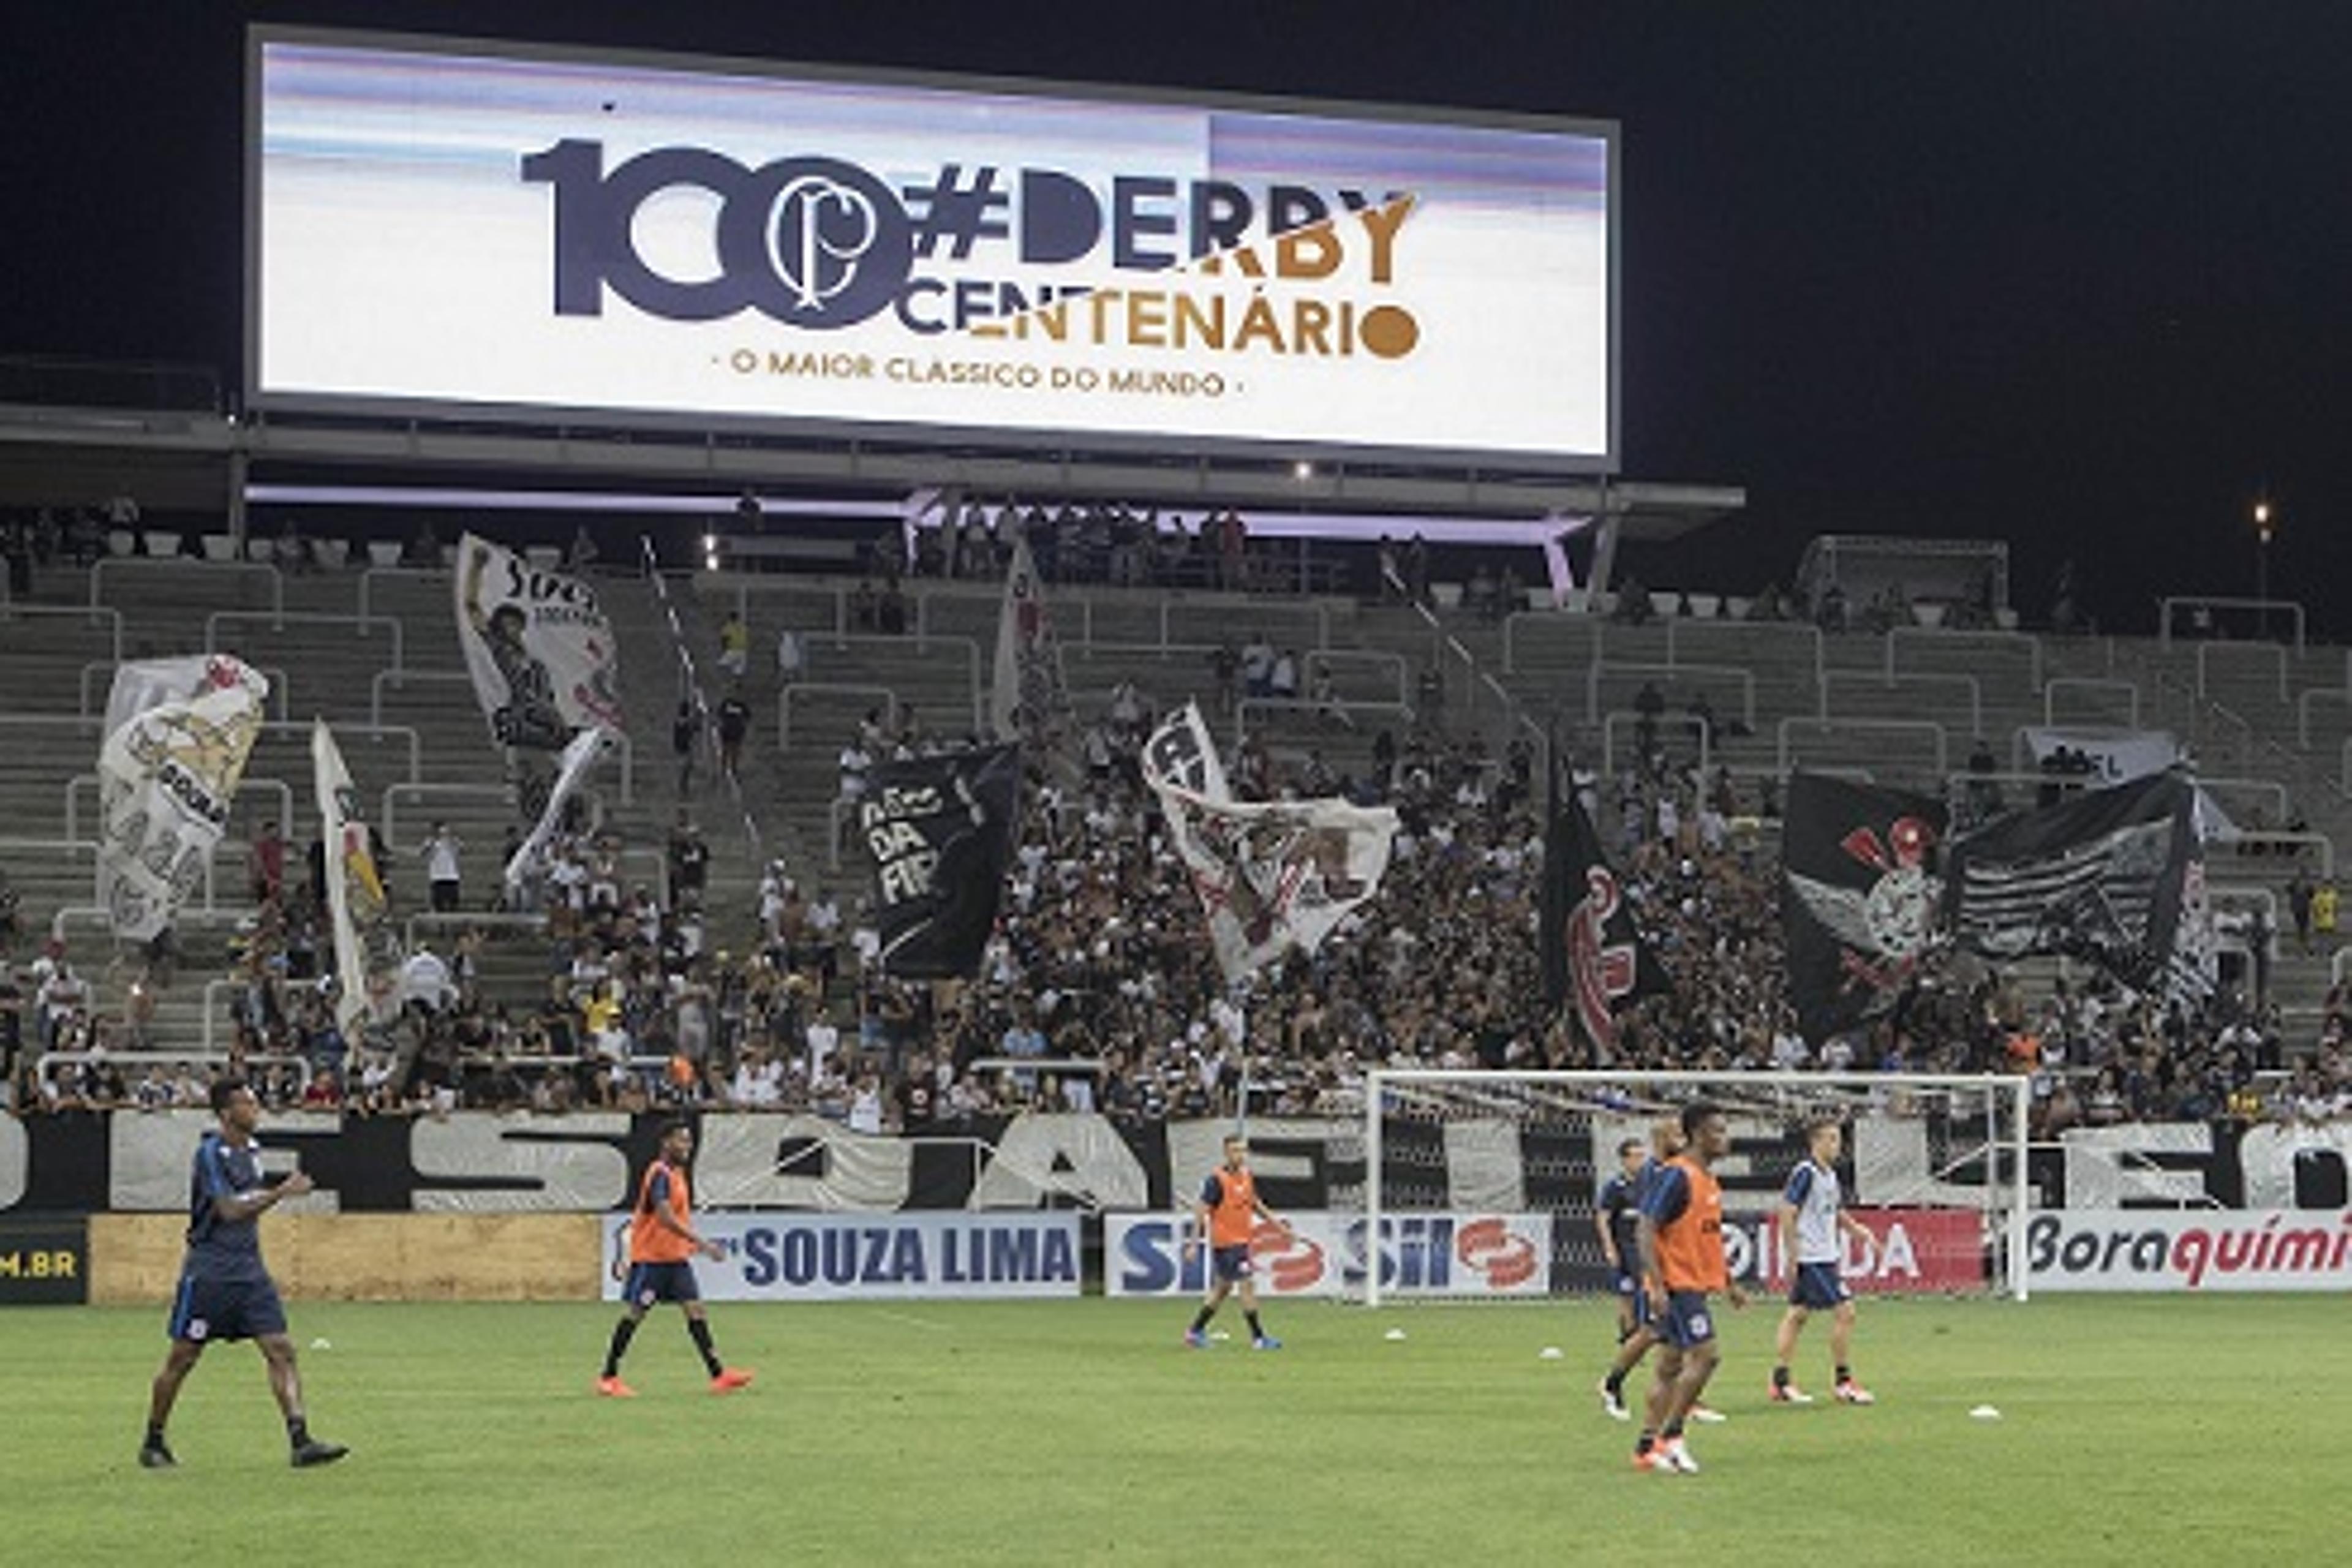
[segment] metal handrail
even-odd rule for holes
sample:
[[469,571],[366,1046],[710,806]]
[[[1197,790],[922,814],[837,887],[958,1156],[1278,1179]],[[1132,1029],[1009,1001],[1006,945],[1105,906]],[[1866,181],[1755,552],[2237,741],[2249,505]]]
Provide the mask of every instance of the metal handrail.
[[2202,606],[2214,609],[2249,609],[2265,616],[2272,610],[2288,611],[2293,627],[2294,647],[2298,658],[2305,652],[2305,613],[2297,601],[2250,597],[2200,595],[2172,595],[2159,598],[2159,647],[2168,652],[2172,644],[2172,623],[2175,608]]
[[435,578],[449,579],[455,576],[452,569],[446,566],[430,568],[372,565],[361,573],[357,590],[356,607],[361,617],[370,617],[373,614],[373,583],[378,576],[397,577],[418,580]]
[[1504,672],[1511,676],[1518,673],[1516,645],[1517,625],[1524,620],[1555,626],[1564,623],[1590,628],[1591,637],[1591,659],[1597,661],[1602,658],[1606,621],[1599,616],[1567,610],[1517,611],[1505,616],[1502,630],[1502,653]]
[[1889,678],[1906,672],[1899,670],[1898,648],[1903,640],[1979,646],[1989,644],[1997,647],[2022,647],[2028,655],[2030,689],[2039,689],[2043,687],[2043,652],[2040,637],[2035,634],[2006,629],[1932,627],[1917,626],[1897,626],[1888,628],[1885,642],[1885,669]]
[[389,628],[392,646],[392,667],[396,669],[404,667],[404,625],[399,618],[384,616],[302,612],[286,612],[281,609],[274,611],[226,610],[210,613],[205,619],[205,652],[232,651],[220,647],[218,629],[225,623],[266,623],[271,631],[282,631],[289,625],[317,625],[356,629],[360,638],[366,639],[371,626],[382,626]]
[[1740,622],[1685,620],[1678,617],[1666,621],[1668,664],[1678,665],[1682,662],[1679,644],[1685,630],[1714,628],[1720,630],[1739,629],[1746,633],[1769,628],[1769,635],[1777,636],[1785,631],[1794,631],[1811,645],[1812,656],[1812,679],[1817,689],[1823,680],[1827,668],[1825,637],[1819,626],[1808,622]]
[[1825,735],[1843,730],[1896,733],[1931,732],[1935,742],[1935,761],[1931,772],[1937,778],[1949,773],[1948,728],[1937,721],[1915,720],[1834,719],[1792,715],[1779,721],[1776,756],[1779,766],[1785,773],[1791,765],[1793,731],[1807,727]]
[[2225,643],[2201,642],[2196,647],[2196,693],[2200,698],[2209,697],[2209,658],[2217,650],[2260,653],[2275,658],[2277,668],[2278,700],[2283,703],[2290,700],[2290,683],[2288,661],[2285,648],[2281,645],[2270,643]]
[[2053,677],[2043,685],[2044,707],[2044,728],[2056,728],[2060,726],[2055,712],[2056,697],[2060,690],[2123,690],[2129,695],[2127,724],[2134,729],[2139,728],[2141,694],[2137,682],[2122,679],[2080,677]]
[[2352,686],[2326,688],[2309,688],[2299,693],[2296,700],[2297,720],[2297,741],[2299,747],[2305,751],[2311,749],[2311,708],[2315,700],[2339,701],[2352,706]]
[[1752,671],[1741,667],[1698,664],[1665,665],[1640,662],[1613,662],[1596,658],[1588,667],[1586,679],[1586,722],[1601,722],[1601,682],[1605,675],[1634,675],[1701,676],[1710,679],[1733,678],[1741,690],[1742,720],[1751,730],[1757,721],[1756,679]]
[[1953,672],[1912,671],[1883,674],[1870,670],[1826,668],[1819,689],[1819,700],[1816,717],[1826,722],[1833,720],[1830,706],[1832,686],[1839,680],[1866,680],[1882,691],[1898,691],[1898,682],[1941,683],[1964,687],[1968,692],[1971,734],[1983,734],[1983,703],[1980,683],[1975,676]]
[[791,745],[791,710],[794,694],[881,697],[887,722],[895,731],[899,716],[898,700],[894,688],[870,683],[799,681],[782,686],[778,696],[778,750],[789,750]]
[[378,671],[371,678],[369,722],[381,725],[383,692],[387,685],[403,689],[412,683],[426,684],[436,683],[463,684],[470,692],[473,677],[466,670],[433,670],[394,668]]
[[45,605],[0,600],[0,621],[26,617],[75,618],[88,625],[104,625],[108,629],[111,659],[117,664],[123,662],[124,651],[123,621],[119,609],[92,603],[87,606]]
[[1687,713],[1650,716],[1629,710],[1615,710],[1601,718],[1603,750],[1603,776],[1616,776],[1616,735],[1621,725],[1639,726],[1647,721],[1663,730],[1673,728],[1696,732],[1699,740],[1698,768],[1702,776],[1711,771],[1713,739],[1711,727],[1704,719]]
[[[81,666],[78,679],[78,714],[82,717],[103,718],[102,712],[95,711],[91,678],[93,674],[103,674],[110,683],[121,661],[89,661]],[[274,667],[253,667],[268,680],[268,699],[277,710],[277,718],[283,722],[290,718],[290,678],[286,670]]]
[[201,565],[170,557],[106,557],[97,562],[90,572],[89,605],[93,610],[104,608],[102,597],[105,574],[109,572],[170,570],[176,574],[195,572],[211,580],[232,574],[267,574],[271,614],[284,613],[284,580],[277,567],[268,563],[244,561],[207,562]]

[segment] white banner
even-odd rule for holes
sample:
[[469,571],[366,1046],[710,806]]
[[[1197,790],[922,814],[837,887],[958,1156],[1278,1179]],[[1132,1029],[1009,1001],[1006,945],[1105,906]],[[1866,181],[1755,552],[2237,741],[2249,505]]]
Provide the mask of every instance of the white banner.
[[1591,122],[1445,123],[1424,112],[1262,106],[960,82],[809,78],[759,62],[535,58],[527,47],[475,41],[380,47],[310,36],[260,37],[254,50],[252,371],[257,400],[452,403],[943,430],[1065,443],[1107,434],[1179,451],[1222,444],[1296,456],[1325,446],[1505,456],[1545,467],[1602,467],[1614,460],[1615,128]]
[[98,861],[98,895],[118,937],[144,942],[169,928],[181,900],[202,880],[206,864],[226,827],[236,788],[262,723],[268,684],[265,676],[231,656],[218,654],[125,664],[118,668],[108,704],[109,723],[100,754],[101,840]]
[[[1382,1220],[1378,1255],[1383,1293],[1438,1296],[1545,1296],[1550,1288],[1551,1215],[1455,1211],[1389,1215]],[[1262,1295],[1328,1297],[1361,1286],[1365,1268],[1365,1219],[1362,1215],[1308,1210],[1286,1213],[1291,1236],[1260,1219],[1250,1242],[1253,1277]],[[1211,1279],[1206,1243],[1186,1259],[1181,1247],[1195,1230],[1190,1215],[1111,1214],[1104,1217],[1104,1291],[1108,1296],[1193,1296],[1204,1293]]]
[[[997,1215],[933,1213],[870,1214],[700,1214],[694,1220],[698,1233],[728,1248],[724,1262],[696,1261],[698,1283],[706,1299],[727,1300],[783,1300],[1076,1297],[1081,1289],[1079,1217],[1073,1212]],[[625,1256],[629,1217],[623,1214],[607,1222],[607,1262]],[[604,1269],[604,1299],[618,1300],[620,1285],[609,1266]]]
[[556,776],[535,826],[504,867],[504,884],[510,891],[519,889],[529,879],[544,847],[561,823],[565,806],[583,784],[593,766],[615,744],[612,733],[599,725],[581,730],[566,746],[559,763]]
[[2029,726],[2021,730],[2035,765],[2040,766],[2061,748],[2087,756],[2101,784],[2112,785],[2166,771],[2183,761],[2182,748],[2174,734],[2165,731],[2102,731]]
[[[1349,912],[1374,895],[1387,867],[1399,817],[1391,807],[1362,808],[1338,799],[1245,804],[1223,797],[1223,772],[1196,706],[1190,705],[1169,717],[1147,742],[1143,759],[1144,776],[1157,795],[1179,855],[1199,892],[1213,948],[1228,981],[1248,974],[1296,946],[1312,953]],[[1187,777],[1221,791],[1214,796],[1186,786]]]
[[2352,1289],[2352,1210],[2180,1211],[2074,1210],[2036,1212],[2028,1221],[2026,1253],[2032,1291],[2343,1291]]
[[338,987],[334,1011],[339,1029],[355,1047],[367,1026],[388,1019],[400,954],[387,921],[388,906],[380,867],[375,864],[371,833],[358,809],[357,795],[340,748],[324,721],[313,721],[312,747],[314,793],[321,821],[321,841],[326,858],[325,875]]
[[1059,652],[1026,533],[1014,522],[1015,544],[1003,591],[992,676],[991,717],[995,739],[1000,741],[1039,740],[1067,713],[1069,704]]
[[528,751],[560,752],[582,728],[600,725],[619,733],[624,729],[616,690],[616,645],[609,620],[591,585],[573,575],[533,567],[520,553],[467,532],[460,541],[455,584],[457,632],[478,700],[498,744]]

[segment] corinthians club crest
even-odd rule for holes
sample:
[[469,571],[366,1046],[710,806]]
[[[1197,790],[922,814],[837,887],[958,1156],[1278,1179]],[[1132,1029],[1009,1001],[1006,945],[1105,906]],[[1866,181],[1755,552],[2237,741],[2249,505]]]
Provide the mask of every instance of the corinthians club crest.
[[1885,1005],[1909,978],[1929,945],[1942,884],[1927,865],[1936,837],[1934,827],[1918,818],[1906,816],[1890,824],[1885,841],[1868,826],[1854,829],[1840,840],[1840,847],[1856,862],[1878,874],[1866,889],[1840,886],[1790,870],[1787,879],[1808,913],[1832,934],[1842,949],[1841,964],[1847,987],[1875,992],[1870,1010]]

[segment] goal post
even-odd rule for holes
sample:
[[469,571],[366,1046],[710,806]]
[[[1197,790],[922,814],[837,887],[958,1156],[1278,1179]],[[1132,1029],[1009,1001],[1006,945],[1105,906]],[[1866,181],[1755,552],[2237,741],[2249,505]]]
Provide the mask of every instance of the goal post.
[[[1508,1245],[1542,1254],[1543,1285],[1522,1279],[1509,1294],[1555,1297],[1609,1289],[1594,1217],[1600,1186],[1618,1165],[1618,1145],[1702,1099],[1721,1107],[1731,1128],[1731,1150],[1716,1167],[1725,1184],[1726,1247],[1737,1277],[1770,1285],[1786,1274],[1773,1220],[1788,1174],[1806,1153],[1804,1128],[1825,1118],[1843,1127],[1845,1205],[1873,1231],[1873,1244],[1847,1259],[1856,1289],[1874,1293],[2001,1294],[2025,1300],[2030,1080],[2021,1075],[1683,1071],[1371,1069],[1365,1077],[1361,1231],[1349,1293],[1363,1303],[1496,1295],[1479,1265]],[[1443,1246],[1454,1255],[1431,1266],[1423,1254]]]

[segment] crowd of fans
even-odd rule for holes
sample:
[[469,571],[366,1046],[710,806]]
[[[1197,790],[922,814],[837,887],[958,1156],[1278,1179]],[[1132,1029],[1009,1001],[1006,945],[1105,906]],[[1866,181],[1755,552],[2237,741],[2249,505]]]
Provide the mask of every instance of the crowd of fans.
[[[408,953],[396,979],[397,1022],[379,1037],[345,1040],[331,1016],[316,878],[257,884],[260,912],[236,942],[232,1062],[273,1102],[377,1113],[661,1107],[805,1110],[868,1132],[944,1133],[1018,1108],[1096,1110],[1124,1120],[1234,1113],[1355,1115],[1369,1066],[2018,1071],[2032,1074],[2037,1132],[2131,1120],[2324,1120],[2352,1112],[2344,992],[2332,994],[2321,1036],[2289,1049],[2276,1015],[2228,992],[2202,1006],[2168,1005],[2098,980],[2032,1002],[2000,974],[1962,960],[1932,966],[1895,1016],[1814,1047],[1798,1032],[1785,995],[1769,805],[1662,758],[1613,780],[1580,773],[1572,782],[1607,838],[1633,910],[1674,983],[1622,1015],[1614,1051],[1599,1054],[1543,995],[1535,952],[1543,837],[1533,754],[1522,745],[1497,756],[1421,732],[1377,737],[1361,768],[1246,745],[1230,762],[1241,795],[1329,794],[1396,806],[1402,825],[1381,892],[1314,955],[1295,955],[1241,988],[1225,984],[1136,763],[1153,715],[1133,700],[1114,709],[1068,772],[1037,766],[999,926],[971,982],[904,984],[873,963],[880,942],[856,893],[770,866],[752,918],[705,911],[709,847],[685,813],[668,838],[663,883],[625,876],[620,841],[587,826],[559,838],[541,875],[500,912],[543,912],[546,922],[454,920],[448,940]],[[33,964],[31,995],[0,996],[0,1020],[29,1014],[43,1047],[96,1049],[84,1066],[20,1081],[20,1109],[200,1103],[199,1068],[141,1063],[138,1008],[98,1018],[72,966],[54,949]],[[877,713],[859,740],[877,759],[950,743],[889,733]],[[459,893],[429,844],[411,884],[446,908]]]

